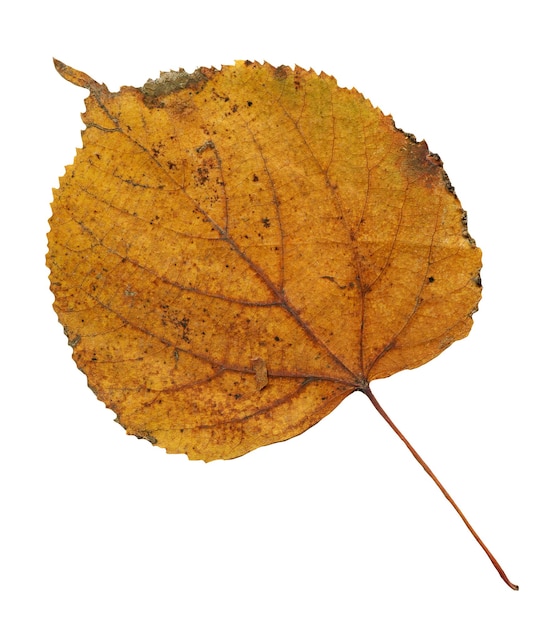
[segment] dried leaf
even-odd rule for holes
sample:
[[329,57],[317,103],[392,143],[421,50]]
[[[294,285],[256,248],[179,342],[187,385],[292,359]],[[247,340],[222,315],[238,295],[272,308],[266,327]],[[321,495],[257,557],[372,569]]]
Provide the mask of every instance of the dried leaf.
[[339,88],[333,78],[310,71],[245,62],[227,68],[167,73],[139,89],[126,87],[114,94],[84,74],[57,62],[61,76],[91,92],[85,103],[83,145],[55,192],[48,258],[56,311],[72,346],[75,360],[99,398],[114,411],[127,432],[194,459],[233,458],[264,445],[294,437],[320,420],[354,390],[367,391],[369,381],[424,364],[469,332],[481,293],[480,280],[481,253],[467,232],[465,215],[438,158],[355,91]]
[[422,365],[469,332],[480,297],[481,253],[467,232],[465,215],[438,158],[424,144],[395,128],[392,121],[354,90],[339,89],[332,78],[309,71],[246,62],[230,67],[164,73],[140,89],[125,87],[116,95],[84,74],[56,61],[57,70],[69,81],[91,91],[86,101],[84,144],[55,191],[47,260],[57,310],[77,362],[98,397],[114,410],[127,432],[194,459],[235,458],[257,447],[293,437],[316,423],[356,389],[364,392],[456,510],[506,583],[516,589],[439,480],[386,414],[370,390],[369,381]]

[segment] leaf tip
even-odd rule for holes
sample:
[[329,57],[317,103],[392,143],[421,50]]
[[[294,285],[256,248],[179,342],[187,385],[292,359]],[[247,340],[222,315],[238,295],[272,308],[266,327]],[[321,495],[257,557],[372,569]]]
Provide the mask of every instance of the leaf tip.
[[90,90],[101,87],[96,81],[86,74],[71,67],[62,62],[57,59],[53,58],[53,61],[55,68],[62,77],[74,85],[85,88]]

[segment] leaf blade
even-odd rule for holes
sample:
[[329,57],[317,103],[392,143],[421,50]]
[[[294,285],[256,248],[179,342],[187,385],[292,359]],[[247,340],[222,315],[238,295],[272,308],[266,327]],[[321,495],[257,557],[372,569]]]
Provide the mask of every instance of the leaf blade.
[[83,74],[65,66],[62,76],[92,92],[86,101],[84,143],[55,193],[48,257],[56,310],[74,348],[74,357],[100,399],[115,410],[127,431],[194,458],[232,458],[262,445],[292,437],[318,422],[352,391],[364,388],[368,381],[425,363],[469,331],[480,294],[480,253],[463,226],[463,212],[438,159],[353,90],[339,89],[334,79],[303,70],[239,62],[220,71],[201,69],[194,74],[172,73],[139,89],[125,87],[116,95]]

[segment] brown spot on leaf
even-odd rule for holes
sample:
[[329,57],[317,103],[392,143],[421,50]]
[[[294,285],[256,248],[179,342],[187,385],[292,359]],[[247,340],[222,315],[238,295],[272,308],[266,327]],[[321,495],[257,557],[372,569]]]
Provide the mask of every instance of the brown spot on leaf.
[[256,389],[260,391],[267,386],[268,382],[268,376],[266,364],[265,360],[260,357],[257,357],[251,360],[252,365],[255,375],[255,379]]

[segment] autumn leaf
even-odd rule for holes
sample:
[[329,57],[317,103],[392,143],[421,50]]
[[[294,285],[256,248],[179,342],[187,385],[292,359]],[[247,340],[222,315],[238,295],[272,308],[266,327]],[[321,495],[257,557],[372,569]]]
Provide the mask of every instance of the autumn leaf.
[[74,84],[88,89],[82,147],[55,191],[47,260],[57,313],[73,349],[74,359],[99,399],[115,412],[126,431],[173,452],[204,460],[236,458],[258,447],[290,438],[313,426],[356,389],[362,391],[377,405],[368,382],[426,363],[469,332],[480,297],[481,252],[468,233],[464,213],[438,157],[422,142],[396,128],[393,122],[355,90],[340,89],[333,78],[310,71],[245,62],[221,68],[165,73],[140,88],[124,87],[115,94],[83,73],[56,61],[59,74]]
[[75,360],[99,398],[115,411],[128,433],[147,438],[171,452],[186,452],[192,459],[234,458],[262,445],[290,438],[315,424],[353,391],[366,388],[369,381],[421,365],[467,334],[481,294],[479,275],[481,253],[467,233],[464,214],[438,159],[355,91],[339,89],[332,78],[297,69],[240,62],[221,71],[202,69],[195,73],[171,72],[139,89],[125,87],[116,95],[86,76],[59,63],[60,74],[91,92],[86,102],[84,145],[55,193],[48,256],[55,307],[73,347]]

